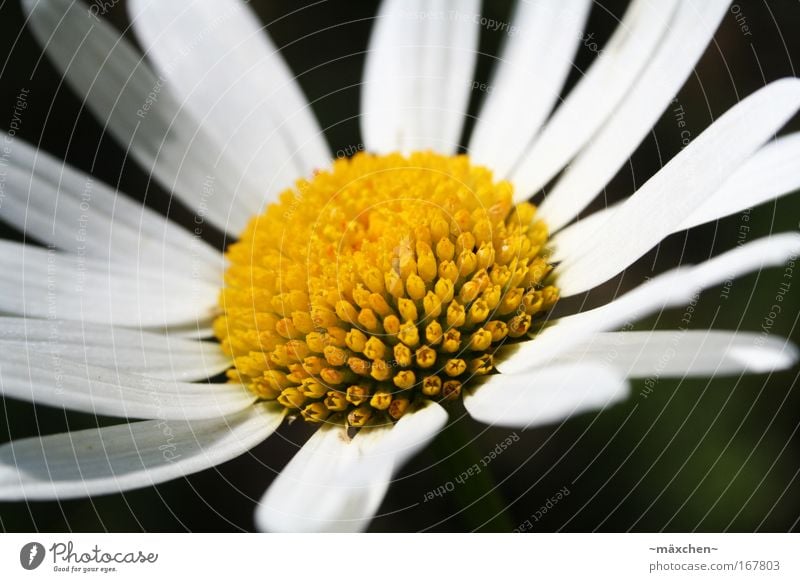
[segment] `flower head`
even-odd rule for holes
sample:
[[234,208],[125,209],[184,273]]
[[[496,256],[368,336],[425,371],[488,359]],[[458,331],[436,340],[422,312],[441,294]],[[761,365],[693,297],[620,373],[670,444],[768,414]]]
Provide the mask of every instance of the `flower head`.
[[[800,252],[800,236],[785,234],[754,241],[702,263],[669,271],[590,311],[570,306],[558,318],[550,311],[560,298],[574,297],[612,279],[670,234],[729,214],[800,187],[798,135],[772,138],[800,107],[800,80],[779,79],[740,101],[621,204],[574,221],[632,153],[692,70],[727,8],[727,1],[634,1],[609,46],[552,115],[591,2],[519,2],[502,61],[468,144],[461,143],[481,22],[479,1],[441,2],[449,11],[413,12],[403,0],[385,0],[376,21],[362,91],[362,128],[367,151],[333,162],[321,132],[290,71],[246,3],[235,0],[129,1],[131,19],[147,58],[84,5],[67,0],[23,0],[34,33],[66,80],[134,159],[197,214],[237,238],[224,253],[112,189],[19,141],[12,150],[9,185],[0,216],[49,249],[4,241],[0,261],[4,273],[0,340],[16,348],[0,351],[0,389],[4,396],[137,421],[90,430],[15,441],[0,447],[0,499],[75,498],[142,487],[211,467],[243,453],[271,435],[286,417],[300,417],[318,428],[268,489],[256,512],[258,526],[270,530],[364,530],[377,510],[396,470],[448,423],[447,406],[460,400],[471,416],[486,423],[525,428],[612,405],[628,393],[628,380],[654,373],[682,376],[771,371],[794,365],[797,352],[786,342],[753,334],[687,330],[677,357],[661,362],[667,332],[616,331],[657,310],[690,302],[700,290],[753,270],[778,265]],[[528,199],[550,181],[554,184],[538,209]],[[227,382],[207,382],[224,371]]]
[[331,171],[322,170],[282,195],[281,200],[253,219],[226,255],[230,263],[220,304],[225,314],[215,321],[216,335],[236,366],[228,373],[234,381],[245,383],[260,399],[273,400],[313,422],[345,422],[353,428],[396,421],[422,400],[449,401],[459,398],[463,384],[474,376],[492,372],[494,352],[503,342],[524,337],[535,318],[546,312],[558,298],[557,288],[544,282],[551,269],[546,259],[547,229],[528,202],[514,206],[509,182],[495,183],[487,169],[471,166],[466,156],[447,157],[432,153],[379,156],[361,153],[350,159],[337,161]]

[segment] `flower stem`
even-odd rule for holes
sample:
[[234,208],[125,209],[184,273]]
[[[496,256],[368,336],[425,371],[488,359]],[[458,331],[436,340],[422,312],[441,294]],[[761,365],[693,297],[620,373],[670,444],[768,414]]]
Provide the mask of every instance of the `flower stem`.
[[489,468],[481,460],[483,456],[476,446],[473,434],[466,429],[467,422],[463,420],[455,420],[435,440],[432,445],[436,455],[441,461],[438,465],[447,489],[445,495],[452,498],[450,505],[466,527],[471,531],[494,532],[510,532],[515,528],[506,511],[506,505],[493,479]]

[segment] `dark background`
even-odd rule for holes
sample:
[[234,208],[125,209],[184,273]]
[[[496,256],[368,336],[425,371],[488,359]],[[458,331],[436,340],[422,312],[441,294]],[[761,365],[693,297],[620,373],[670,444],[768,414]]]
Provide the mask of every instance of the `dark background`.
[[[630,400],[604,413],[573,418],[561,425],[527,431],[481,475],[447,495],[422,504],[425,493],[451,481],[474,461],[452,456],[442,439],[421,453],[397,477],[370,531],[418,531],[509,530],[529,520],[535,531],[785,531],[795,529],[800,518],[800,439],[797,434],[800,400],[796,369],[779,374],[678,382],[661,380],[646,398],[643,382],[635,382]],[[69,502],[0,503],[0,531],[252,531],[254,504],[306,434],[305,426],[286,427],[256,449],[250,454],[211,470],[150,489]],[[322,124],[332,151],[360,144],[358,85],[376,2],[271,0],[252,3],[296,74]],[[149,176],[124,159],[123,153],[64,86],[26,29],[16,0],[0,3],[0,128],[7,129],[19,90],[29,89],[29,104],[18,135],[142,200]],[[696,70],[677,97],[692,137],[738,100],[771,80],[796,73],[794,61],[800,57],[800,3],[792,0],[743,1],[736,4],[752,34],[746,36],[730,11]],[[737,280],[724,300],[718,288],[703,293],[691,326],[759,331],[783,277],[781,268]],[[736,245],[742,214],[671,237],[631,268],[623,278],[593,294],[591,302],[603,300],[647,276],[682,262],[693,263]],[[672,107],[606,190],[607,201],[627,196],[681,148],[681,136]],[[96,426],[95,417],[3,400],[0,440]],[[749,239],[798,228],[800,198],[791,196],[751,211]],[[602,42],[608,38],[628,2],[604,0],[595,4],[586,30]],[[470,436],[480,457],[513,432],[460,419],[456,429]],[[797,325],[800,288],[795,282],[770,333],[800,340]],[[478,79],[486,81],[502,35],[483,31]],[[681,308],[640,323],[640,329],[676,327],[684,314]],[[512,2],[492,0],[483,8],[485,16],[506,21]],[[575,83],[595,55],[581,47],[568,86]],[[148,205],[166,211],[169,195],[149,183]],[[570,493],[537,521],[531,517],[564,486]],[[122,31],[128,26],[123,2],[119,2],[108,16]],[[169,216],[186,225],[192,214],[172,204]],[[20,234],[0,225],[0,236],[21,240]],[[474,114],[483,95],[476,91],[470,111]],[[491,520],[497,506],[505,507],[505,516]],[[209,233],[209,241],[225,244],[219,234]]]

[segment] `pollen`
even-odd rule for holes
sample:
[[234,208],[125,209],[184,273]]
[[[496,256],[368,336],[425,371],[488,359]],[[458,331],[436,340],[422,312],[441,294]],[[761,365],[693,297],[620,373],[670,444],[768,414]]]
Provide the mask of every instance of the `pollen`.
[[214,333],[235,364],[228,372],[229,380],[245,384],[259,399],[275,401],[309,422],[337,422],[358,428],[397,420],[422,399],[445,403],[457,399],[472,377],[494,372],[494,353],[501,344],[522,339],[558,299],[558,289],[551,283],[547,249],[548,230],[531,203],[514,204],[511,183],[494,180],[489,170],[471,164],[467,156],[448,157],[432,153],[378,156],[359,152],[354,158],[336,160],[330,170],[320,171],[286,191],[260,215],[253,217],[238,240],[225,253],[229,264],[220,298],[222,314],[214,322]]

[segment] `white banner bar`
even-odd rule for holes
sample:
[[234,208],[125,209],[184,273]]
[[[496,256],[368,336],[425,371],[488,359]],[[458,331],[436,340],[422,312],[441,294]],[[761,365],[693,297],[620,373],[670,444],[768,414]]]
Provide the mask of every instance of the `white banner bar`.
[[348,535],[208,534],[1,534],[0,539],[0,580],[165,580],[193,574],[200,580],[219,580],[226,582],[321,579],[326,582],[375,580],[382,582],[425,580],[479,580],[491,582],[503,580],[603,580],[626,581],[717,580],[800,581],[800,537],[796,534],[396,534]]

